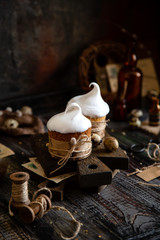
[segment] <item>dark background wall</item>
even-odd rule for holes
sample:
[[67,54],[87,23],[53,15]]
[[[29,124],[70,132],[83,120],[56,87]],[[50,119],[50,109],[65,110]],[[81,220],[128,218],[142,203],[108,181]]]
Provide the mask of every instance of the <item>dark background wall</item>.
[[92,43],[99,40],[110,40],[125,43],[136,35],[141,48],[145,54],[153,57],[158,75],[159,73],[159,55],[160,51],[159,36],[159,13],[158,1],[149,1],[137,0],[133,1],[127,0],[80,0],[82,1],[71,0],[0,0],[0,100],[11,98],[24,95],[29,95],[54,91],[65,90],[73,88],[79,85],[78,74],[78,60],[83,50]]

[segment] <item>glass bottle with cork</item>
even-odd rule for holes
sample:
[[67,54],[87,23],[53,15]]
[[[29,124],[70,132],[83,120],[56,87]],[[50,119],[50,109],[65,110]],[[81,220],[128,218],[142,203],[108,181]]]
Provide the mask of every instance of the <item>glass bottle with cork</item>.
[[125,59],[124,64],[119,71],[118,76],[118,96],[120,96],[123,91],[124,87],[125,89],[125,84],[127,81],[127,88],[125,96],[126,105],[126,109],[127,113],[134,109],[139,109],[141,108],[142,88],[142,83],[143,77],[142,72],[137,66],[136,44],[136,42],[135,41],[128,43],[128,46]]

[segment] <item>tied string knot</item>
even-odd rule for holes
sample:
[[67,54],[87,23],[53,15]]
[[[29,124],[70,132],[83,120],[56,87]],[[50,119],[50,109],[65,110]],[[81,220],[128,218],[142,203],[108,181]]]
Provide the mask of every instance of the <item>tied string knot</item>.
[[[58,161],[58,165],[62,165],[66,163],[71,156],[73,152],[75,152],[76,149],[81,146],[85,144],[86,142],[91,143],[91,139],[90,141],[89,138],[87,135],[80,135],[78,139],[76,140],[75,138],[71,138],[71,140],[70,141],[72,146],[71,147],[68,151],[66,155]],[[78,152],[82,152],[87,150],[85,149],[84,150],[76,151]]]
[[[71,146],[70,149],[64,149],[56,148],[52,146],[52,142],[51,142],[48,144],[47,144],[49,152],[50,152],[51,156],[56,157],[61,157],[57,163],[59,166],[58,168],[50,172],[50,175],[54,173],[56,171],[61,168],[67,163],[70,158],[72,158],[73,161],[77,160],[77,156],[72,156],[73,153],[78,153],[78,159],[80,159],[88,157],[91,152],[91,147],[92,145],[91,138],[84,134],[81,135],[77,138],[79,139],[73,138],[75,137],[71,138],[70,142]],[[66,153],[62,158],[60,154],[56,154],[55,151],[59,151],[66,152]],[[83,146],[86,145],[84,148],[85,149],[81,149],[82,145]]]

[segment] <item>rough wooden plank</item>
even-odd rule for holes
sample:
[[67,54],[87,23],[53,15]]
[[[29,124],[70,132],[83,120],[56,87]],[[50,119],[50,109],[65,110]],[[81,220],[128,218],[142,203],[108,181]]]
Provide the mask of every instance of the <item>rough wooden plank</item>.
[[103,185],[107,184],[111,184],[112,178],[112,171],[104,164],[93,154],[92,153],[89,157],[83,160],[77,162],[78,173],[79,183],[80,187],[85,188],[97,187]]
[[[121,170],[113,179],[111,184],[106,187],[100,194],[92,194],[79,188],[75,183],[74,187],[70,186],[66,189],[64,199],[62,202],[53,201],[52,204],[64,206],[73,213],[76,219],[80,221],[83,225],[79,234],[77,237],[80,240],[89,239],[122,240],[140,240],[144,239],[155,240],[160,240],[160,210],[159,206],[160,192],[160,188],[149,187],[138,184],[139,178],[135,176],[126,177],[127,171]],[[34,154],[33,150],[30,143],[31,139],[28,137],[15,138],[6,136],[0,136],[0,141],[10,147],[16,152],[16,156],[12,157],[9,157],[9,166],[6,175],[0,181],[0,213],[1,217],[0,232],[0,238],[10,240],[14,238],[27,240],[31,238],[35,240],[42,240],[61,239],[55,232],[56,227],[63,228],[63,224],[60,220],[60,217],[53,211],[49,212],[41,219],[28,226],[24,225],[8,215],[8,204],[11,194],[11,183],[9,180],[9,176],[12,172],[22,170],[21,163],[27,160],[28,157]],[[120,131],[114,133],[115,137],[121,140],[121,142],[129,146],[132,143],[139,143],[146,139],[148,135],[144,133],[135,131],[137,133],[127,130],[125,137]],[[147,165],[149,161],[144,152],[143,154],[137,154],[136,157],[130,157],[129,164],[129,169],[131,170],[142,165],[140,165],[143,159],[143,164]],[[34,174],[29,181],[29,194],[31,199],[33,192],[37,190],[37,182]],[[71,232],[71,225],[66,223],[64,230],[67,234],[67,226]],[[152,181],[153,184],[160,184],[160,179],[158,178]],[[8,225],[6,225],[6,220]]]
[[127,170],[128,168],[128,164],[129,158],[125,152],[120,147],[116,150],[112,152],[108,152],[105,148],[103,144],[101,144],[98,148],[94,149],[93,150],[94,154],[105,164],[111,169],[113,170],[116,169],[120,169]]

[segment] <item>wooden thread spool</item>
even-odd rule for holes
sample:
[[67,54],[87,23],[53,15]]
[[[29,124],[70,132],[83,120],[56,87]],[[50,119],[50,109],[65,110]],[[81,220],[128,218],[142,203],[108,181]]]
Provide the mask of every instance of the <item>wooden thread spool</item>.
[[[75,239],[75,238],[79,232],[80,231],[81,223],[77,221],[69,211],[65,208],[61,206],[52,206],[51,199],[52,199],[52,195],[51,191],[47,188],[42,188],[35,192],[33,196],[33,201],[28,205],[23,205],[23,207],[20,207],[19,216],[20,220],[24,223],[28,224],[33,222],[35,219],[36,218],[41,218],[45,213],[51,209],[62,210],[68,213],[72,220],[77,225],[76,229],[71,237],[65,237],[61,231],[56,232],[61,236],[62,239]],[[42,193],[45,192],[46,192],[46,194]]]
[[30,202],[29,198],[28,197],[28,186],[29,174],[25,172],[16,172],[12,174],[11,173],[10,178],[12,182],[12,195],[10,200],[10,204],[11,208],[16,209],[24,205],[24,204],[28,205]]
[[[41,218],[45,213],[51,209],[52,205],[51,201],[52,195],[51,191],[49,189],[45,188],[41,189],[40,189],[33,195],[33,199],[32,202],[28,205],[23,205],[20,209],[19,213],[19,217],[22,222],[26,224],[32,223],[35,219],[36,218]],[[46,194],[42,193],[45,192],[46,192]]]

